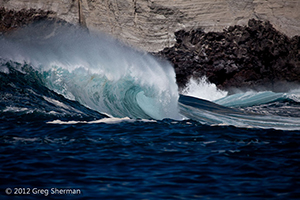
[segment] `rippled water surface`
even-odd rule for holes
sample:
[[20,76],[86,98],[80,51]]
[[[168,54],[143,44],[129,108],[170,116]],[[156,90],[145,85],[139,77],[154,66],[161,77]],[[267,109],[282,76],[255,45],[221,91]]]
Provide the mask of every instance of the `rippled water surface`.
[[[114,124],[73,124],[69,125],[53,124],[48,124],[41,122],[17,122],[13,124],[9,121],[1,123],[0,149],[1,161],[1,186],[2,192],[1,199],[11,199],[12,197],[5,194],[3,189],[18,187],[48,189],[50,198],[125,199],[270,199],[295,199],[299,197],[300,158],[299,154],[300,138],[300,131],[286,131],[236,128],[228,126],[218,127],[202,125],[194,121],[180,121],[165,120],[156,122],[147,122],[139,121]],[[51,194],[51,188],[65,188],[80,189],[81,194],[71,195],[65,195]],[[26,195],[28,199],[39,199],[42,195]],[[23,200],[24,195],[13,196]]]

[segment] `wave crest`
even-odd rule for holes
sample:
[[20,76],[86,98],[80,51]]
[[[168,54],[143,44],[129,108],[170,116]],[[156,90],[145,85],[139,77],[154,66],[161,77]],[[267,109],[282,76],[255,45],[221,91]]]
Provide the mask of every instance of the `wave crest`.
[[0,54],[3,58],[23,63],[29,63],[43,75],[47,87],[64,96],[70,99],[75,100],[88,107],[98,111],[107,113],[115,117],[150,118],[159,119],[168,118],[179,119],[178,104],[178,88],[176,83],[174,70],[170,64],[166,62],[156,60],[153,56],[128,47],[104,35],[89,33],[78,28],[62,27],[51,28],[51,24],[46,28],[55,30],[50,34],[42,35],[43,31],[39,31],[39,27],[44,28],[38,25],[26,28],[7,38],[1,40],[2,51],[0,49]]

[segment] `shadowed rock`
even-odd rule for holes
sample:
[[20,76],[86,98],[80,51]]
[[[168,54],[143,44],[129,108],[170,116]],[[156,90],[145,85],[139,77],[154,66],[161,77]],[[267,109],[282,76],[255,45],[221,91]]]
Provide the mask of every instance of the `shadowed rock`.
[[188,31],[181,30],[175,33],[176,37],[176,44],[170,48],[166,48],[157,54],[172,62],[175,68],[177,81],[180,88],[183,88],[191,77],[199,78],[203,76],[207,77],[209,81],[216,84],[218,88],[225,89],[233,92],[233,88],[268,89],[275,91],[287,90],[291,85],[300,83],[300,37],[296,36],[290,38],[274,29],[270,23],[252,19],[248,21],[248,26],[232,26],[220,32],[210,32],[206,33],[199,29]]
[[9,10],[0,7],[0,32],[4,33],[15,29],[22,26],[30,24],[33,22],[41,20],[49,19],[53,20],[54,19],[52,16],[53,12],[40,10],[30,9],[29,10],[23,9],[19,11]]

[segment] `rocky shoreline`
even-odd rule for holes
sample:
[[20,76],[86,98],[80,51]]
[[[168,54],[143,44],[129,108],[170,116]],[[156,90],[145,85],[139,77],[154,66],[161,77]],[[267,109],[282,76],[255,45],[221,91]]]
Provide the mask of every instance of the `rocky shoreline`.
[[300,37],[296,36],[289,38],[285,35],[279,32],[268,22],[250,19],[247,26],[232,26],[226,29],[222,32],[210,32],[206,33],[199,29],[188,31],[181,30],[175,33],[176,37],[176,44],[170,48],[166,48],[157,54],[158,55],[169,60],[174,66],[176,73],[177,82],[180,88],[184,88],[191,77],[196,78],[200,78],[204,76],[212,83],[216,84],[218,88],[233,91],[237,88],[240,89],[252,89],[257,90],[266,89],[276,91],[284,91],[300,84]]
[[[231,26],[221,32],[205,32],[199,28],[188,31],[182,30],[175,32],[176,42],[174,46],[152,54],[168,60],[172,63],[175,69],[177,82],[180,89],[184,89],[190,78],[201,78],[204,76],[212,83],[216,84],[218,88],[233,92],[236,88],[241,89],[255,89],[253,90],[266,89],[276,91],[283,91],[300,84],[300,36],[295,36],[290,38],[279,32],[268,22],[252,19],[248,21],[248,26]],[[16,11],[0,8],[0,34],[7,33],[18,28],[40,20],[49,20],[59,22],[64,21],[55,17],[52,12],[32,9]]]

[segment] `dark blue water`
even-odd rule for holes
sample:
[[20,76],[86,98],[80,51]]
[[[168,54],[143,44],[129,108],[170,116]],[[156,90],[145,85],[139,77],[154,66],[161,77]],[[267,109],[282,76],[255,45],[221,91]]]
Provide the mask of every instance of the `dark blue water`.
[[[31,40],[21,34],[21,39],[1,38],[0,65],[0,199],[190,199],[300,199],[300,98],[299,91],[289,91],[285,93],[261,92],[247,92],[224,97],[213,102],[181,95],[173,92],[178,89],[175,83],[175,75],[168,64],[155,61],[152,57],[111,44],[113,51],[109,50],[106,42],[80,34],[74,38],[86,37],[84,43],[73,45],[72,38],[66,43],[67,37],[37,40]],[[113,60],[111,52],[127,56]],[[87,47],[94,50],[85,55]],[[113,71],[114,67],[122,71]],[[80,66],[73,67],[78,62]]]
[[[5,195],[5,188],[28,188],[49,189],[49,198],[62,199],[66,198],[89,199],[295,199],[299,198],[300,174],[299,168],[300,164],[299,148],[300,142],[300,131],[287,131],[237,128],[233,127],[213,127],[200,124],[194,121],[182,121],[164,120],[156,122],[141,122],[110,124],[95,124],[57,125],[47,124],[42,121],[23,122],[19,120],[4,120],[2,116],[0,141],[1,169],[1,199],[40,199],[44,196],[32,194],[26,195]],[[51,188],[80,189],[81,194],[67,195],[51,194]]]

